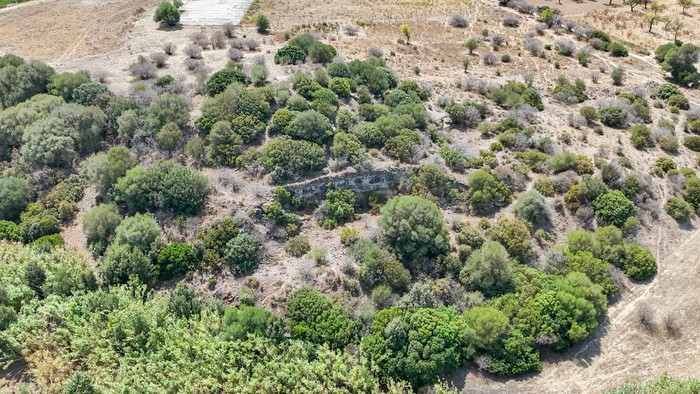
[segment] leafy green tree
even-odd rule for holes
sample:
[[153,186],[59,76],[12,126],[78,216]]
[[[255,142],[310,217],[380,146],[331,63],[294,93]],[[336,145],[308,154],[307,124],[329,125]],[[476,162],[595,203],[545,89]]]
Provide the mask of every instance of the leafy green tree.
[[548,207],[545,199],[536,189],[532,189],[527,192],[519,195],[514,207],[514,211],[517,218],[532,223],[544,223],[548,218]]
[[77,104],[85,106],[96,105],[95,101],[99,96],[104,95],[111,95],[111,93],[105,85],[98,83],[87,82],[81,84],[73,90],[72,95],[72,101]]
[[158,273],[157,274],[160,280],[168,280],[173,274],[183,272],[195,264],[195,260],[192,248],[188,243],[172,243],[164,248],[158,255],[156,268]]
[[114,245],[126,245],[139,251],[146,255],[150,252],[152,244],[161,236],[161,230],[155,218],[152,214],[142,214],[138,213],[135,215],[125,219],[117,226],[115,230]]
[[16,58],[23,61],[20,65],[19,61],[6,63],[3,67],[0,67],[0,107],[5,108],[11,107],[23,102],[36,94],[46,93],[47,86],[50,82],[52,77],[55,73],[54,69],[39,61],[24,61],[20,58]]
[[343,349],[354,340],[355,334],[352,322],[331,303],[326,296],[305,285],[291,294],[287,300],[285,312],[287,316],[291,332],[296,338],[318,344],[326,344],[333,349]]
[[197,293],[192,288],[185,284],[179,284],[176,288],[169,291],[168,309],[177,319],[189,319],[199,316],[202,310],[202,304]]
[[28,206],[27,210],[20,215],[21,219],[20,228],[21,235],[24,242],[28,243],[47,235],[55,234],[60,232],[60,221],[54,216],[57,214],[55,210],[46,209],[39,205],[33,203]]
[[175,123],[178,127],[182,127],[190,120],[190,111],[191,107],[185,98],[174,94],[168,93],[157,98],[153,104],[149,107],[148,112],[147,120],[149,124],[154,130],[159,131],[161,127],[167,123],[171,122]]
[[156,139],[160,147],[165,150],[171,151],[175,148],[178,143],[182,138],[182,133],[179,127],[173,122],[168,122],[170,123],[166,123],[156,135]]
[[623,270],[630,277],[637,280],[644,280],[656,273],[657,267],[656,260],[649,251],[635,243],[631,243],[627,248],[626,254],[627,258]]
[[317,41],[309,46],[308,54],[311,59],[316,63],[327,64],[332,62],[333,58],[336,54],[334,49],[330,46]]
[[598,227],[593,235],[594,239],[593,253],[596,257],[622,268],[624,264],[625,254],[625,244],[621,230],[617,227],[613,225],[603,227]]
[[175,25],[180,21],[180,11],[172,4],[164,1],[159,4],[157,8],[153,18],[154,22],[161,22],[173,27]]
[[227,340],[245,340],[251,334],[262,337],[266,336],[279,342],[283,339],[284,329],[284,324],[283,320],[273,315],[267,309],[244,305],[238,308],[230,308],[226,309],[223,319],[223,323],[224,331],[222,335]]
[[619,227],[630,217],[634,216],[637,210],[633,203],[620,191],[615,190],[598,196],[593,202],[593,207],[597,216],[605,223],[609,223]]
[[118,244],[116,243],[107,248],[106,252],[99,265],[99,270],[105,285],[111,285],[126,284],[132,276],[136,277],[141,283],[147,284],[152,282],[155,277],[155,270],[149,258],[137,247],[133,248],[127,244]]
[[461,271],[459,277],[461,282],[470,290],[478,290],[487,295],[496,295],[504,293],[508,291],[512,288],[512,264],[505,248],[498,242],[489,240],[484,243],[483,246],[475,251],[468,257],[464,267]]
[[85,214],[83,221],[83,233],[85,234],[88,244],[92,245],[96,244],[101,245],[103,250],[109,242],[114,238],[115,230],[123,220],[115,204],[100,204]]
[[450,314],[448,310],[426,308],[413,311],[391,308],[376,312],[371,333],[362,338],[362,349],[369,361],[376,363],[379,380],[385,385],[390,379],[398,378],[408,382],[415,387],[437,382],[441,374],[453,372],[459,365],[461,359],[468,357],[462,354],[462,328],[465,322],[461,317]]
[[239,274],[254,268],[257,262],[257,257],[258,245],[254,238],[250,234],[241,233],[229,241],[226,246],[224,257],[224,259],[228,264],[231,270],[235,274]]
[[313,110],[308,110],[296,115],[291,121],[284,132],[289,135],[295,138],[305,140],[319,144],[322,144],[328,137],[332,135],[333,130],[328,118]]
[[23,179],[14,177],[9,177],[5,178],[0,178],[0,219],[7,220],[11,220],[17,218],[27,205],[30,198],[27,188],[27,181]]
[[322,226],[327,229],[335,228],[338,225],[353,220],[355,213],[354,208],[355,200],[354,193],[350,190],[337,190],[330,187],[326,194],[326,200],[314,211],[314,215]]
[[501,243],[505,248],[510,256],[515,259],[522,260],[528,256],[530,252],[530,235],[528,223],[522,221],[506,219],[499,220],[498,224],[487,231],[487,236],[492,239]]
[[490,210],[496,207],[507,205],[511,200],[511,192],[503,182],[498,181],[488,172],[484,170],[477,170],[469,175],[467,181],[469,188],[470,201],[474,209],[481,212]]
[[432,202],[419,197],[409,196],[391,198],[382,209],[379,223],[387,240],[394,248],[398,256],[404,261],[409,261],[419,256],[431,255],[436,256],[446,253],[449,249],[449,242],[444,227],[444,221],[441,213],[437,206]]
[[107,153],[101,152],[93,155],[86,159],[81,165],[81,171],[87,176],[91,183],[97,185],[98,190],[102,195],[106,195],[110,189],[117,181],[120,177],[124,176],[129,169],[133,168],[137,161],[131,155],[127,147],[121,146],[117,146],[110,149]]
[[60,96],[67,102],[72,100],[74,90],[84,83],[91,83],[90,75],[85,69],[74,73],[65,72],[59,75],[55,75],[51,78],[51,82],[47,86],[48,92],[56,96]]
[[47,278],[45,270],[36,261],[32,261],[27,264],[25,268],[24,279],[31,290],[35,292],[38,297],[43,298],[43,293],[42,286],[46,281]]
[[480,349],[487,351],[492,349],[499,344],[499,340],[506,334],[509,328],[509,320],[507,316],[496,308],[490,307],[484,307],[478,306],[467,311],[464,315],[468,323],[473,330],[470,338],[473,345]]
[[593,251],[594,243],[592,234],[584,229],[578,229],[567,233],[567,242],[570,252],[574,254],[578,253],[580,251]]
[[664,71],[670,72],[675,80],[688,86],[696,84],[700,81],[700,75],[694,65],[700,56],[700,47],[690,43],[686,43],[681,46],[669,49],[664,56],[664,60],[661,66]]
[[609,267],[609,263],[595,257],[592,252],[580,250],[574,253],[570,252],[566,254],[567,260],[565,264],[567,272],[574,271],[584,273],[593,283],[601,286],[603,290],[603,294],[607,296],[617,293],[620,289],[613,283],[608,271]]
[[26,129],[23,138],[24,143],[21,149],[22,159],[28,162],[55,167],[60,167],[67,166],[71,161],[77,157],[77,151],[76,141],[78,138],[77,131],[71,128],[66,128],[62,120],[54,115],[37,121]]
[[369,157],[364,146],[356,136],[352,134],[341,132],[337,132],[333,138],[333,143],[330,148],[330,152],[333,157],[341,159],[346,159],[353,165],[358,165],[368,160]]
[[361,266],[358,272],[358,276],[361,282],[371,288],[374,288],[385,284],[395,291],[404,291],[407,287],[411,280],[411,275],[408,269],[405,268],[393,253],[374,245],[367,250],[363,255],[361,261]]
[[0,220],[0,240],[15,241],[21,241],[21,235],[19,227],[15,223],[10,221]]
[[322,147],[312,142],[292,140],[290,136],[281,136],[271,140],[263,147],[260,159],[261,163],[270,171],[275,170],[277,173],[278,181],[286,179],[289,175],[294,174],[303,175],[321,170],[325,165],[325,153]]

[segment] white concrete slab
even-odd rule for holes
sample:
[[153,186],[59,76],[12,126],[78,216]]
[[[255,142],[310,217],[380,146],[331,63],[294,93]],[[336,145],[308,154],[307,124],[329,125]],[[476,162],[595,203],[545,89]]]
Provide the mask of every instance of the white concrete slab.
[[237,26],[245,14],[254,0],[190,0],[185,6],[181,8],[181,16],[180,23],[183,25],[222,25],[227,22],[232,22]]

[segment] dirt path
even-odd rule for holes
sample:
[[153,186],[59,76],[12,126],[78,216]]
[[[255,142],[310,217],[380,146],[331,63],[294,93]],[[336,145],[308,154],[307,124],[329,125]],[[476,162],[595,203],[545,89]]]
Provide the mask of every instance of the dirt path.
[[[544,356],[543,372],[514,379],[503,379],[486,376],[472,368],[459,372],[455,377],[464,393],[509,390],[516,392],[549,393],[598,393],[605,389],[628,381],[652,379],[664,372],[677,376],[698,378],[700,373],[697,367],[700,363],[699,333],[694,327],[700,316],[700,308],[697,302],[700,279],[700,266],[696,257],[700,251],[700,232],[693,224],[685,223],[684,235],[659,232],[659,253],[671,252],[658,260],[658,274],[650,280],[634,285],[610,306],[594,337],[578,345],[565,354],[548,354]],[[647,302],[655,312],[653,332],[643,329],[638,321],[637,304]],[[679,334],[673,338],[667,331],[663,320],[669,316],[675,316],[682,326]],[[682,243],[673,240],[686,239]]]
[[92,266],[94,262],[92,255],[87,247],[86,238],[83,232],[82,227],[83,219],[85,214],[95,207],[95,199],[98,193],[93,185],[85,190],[83,199],[78,204],[78,211],[75,216],[70,225],[66,226],[61,233],[65,241],[66,249],[71,250],[71,249],[83,251],[89,259]]

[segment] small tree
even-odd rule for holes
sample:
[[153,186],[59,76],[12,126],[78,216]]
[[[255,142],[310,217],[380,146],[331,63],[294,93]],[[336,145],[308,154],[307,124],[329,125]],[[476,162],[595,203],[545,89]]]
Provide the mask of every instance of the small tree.
[[479,44],[476,40],[472,39],[469,39],[465,44],[465,46],[469,49],[469,53],[473,55],[473,51],[477,48]]
[[464,72],[466,73],[468,68],[470,64],[470,60],[469,59],[465,59],[462,61],[463,69],[464,67]]
[[682,13],[684,14],[686,13],[686,9],[692,6],[692,0],[678,0],[678,4],[682,7]]
[[611,73],[611,79],[613,80],[613,84],[618,86],[622,84],[626,77],[624,68],[620,67],[616,67]]
[[669,20],[665,25],[663,29],[667,31],[671,31],[674,32],[674,41],[677,40],[677,37],[680,31],[684,26],[684,23],[677,18],[672,19],[674,20]]
[[258,32],[262,33],[266,32],[269,28],[269,21],[267,17],[263,14],[259,14],[256,19],[255,22],[256,27]]
[[400,33],[406,37],[406,44],[408,44],[411,36],[412,35],[410,27],[406,24],[404,24],[400,26]]
[[159,4],[153,18],[155,22],[161,22],[166,24],[172,26],[178,23],[180,19],[180,11],[172,4],[167,2],[163,2]]

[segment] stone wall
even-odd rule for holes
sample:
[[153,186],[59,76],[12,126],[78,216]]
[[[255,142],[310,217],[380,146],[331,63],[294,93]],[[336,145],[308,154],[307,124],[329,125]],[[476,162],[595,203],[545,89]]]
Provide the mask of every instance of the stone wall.
[[402,181],[407,181],[407,174],[409,170],[405,169],[393,169],[389,170],[364,172],[352,172],[348,173],[327,175],[304,182],[285,185],[285,187],[291,194],[305,202],[310,202],[324,200],[328,185],[332,184],[335,189],[349,189],[356,193],[360,193],[371,191],[378,195],[388,197],[397,194],[397,190]]

